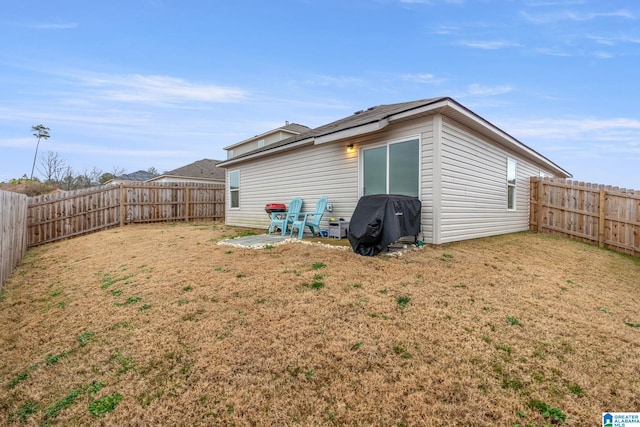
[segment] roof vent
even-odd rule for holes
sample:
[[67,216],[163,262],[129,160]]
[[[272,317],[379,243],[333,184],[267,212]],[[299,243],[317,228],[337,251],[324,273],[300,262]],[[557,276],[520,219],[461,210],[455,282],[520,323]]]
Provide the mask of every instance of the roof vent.
[[364,110],[361,110],[357,111],[353,114],[355,115],[362,114],[360,113],[364,112]]
[[370,107],[366,110],[368,111],[375,110],[373,109],[377,108],[377,106],[372,106],[374,107]]

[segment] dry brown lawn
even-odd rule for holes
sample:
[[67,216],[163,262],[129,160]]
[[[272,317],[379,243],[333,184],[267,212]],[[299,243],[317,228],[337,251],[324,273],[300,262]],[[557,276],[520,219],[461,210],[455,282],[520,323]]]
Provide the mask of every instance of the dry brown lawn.
[[260,250],[218,245],[218,241],[244,231],[214,223],[127,226],[31,249],[0,292],[0,424],[51,425],[149,425],[184,426],[217,425],[340,425],[385,426],[444,425],[485,426],[542,425],[563,420],[570,426],[600,425],[602,411],[640,411],[640,263],[636,259],[572,241],[528,232],[407,251],[399,256],[362,257],[348,250],[316,244],[290,243]]

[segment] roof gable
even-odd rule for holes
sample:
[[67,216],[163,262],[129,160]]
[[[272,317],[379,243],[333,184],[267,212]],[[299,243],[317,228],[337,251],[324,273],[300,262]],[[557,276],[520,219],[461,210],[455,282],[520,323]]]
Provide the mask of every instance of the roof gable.
[[352,115],[267,146],[239,155],[226,161],[221,162],[221,166],[227,166],[258,157],[306,145],[317,145],[375,132],[380,130],[392,123],[423,116],[439,113],[451,118],[499,143],[499,144],[551,169],[559,176],[568,178],[572,175],[551,161],[451,98],[447,97],[439,97],[394,104],[381,105],[356,112]]

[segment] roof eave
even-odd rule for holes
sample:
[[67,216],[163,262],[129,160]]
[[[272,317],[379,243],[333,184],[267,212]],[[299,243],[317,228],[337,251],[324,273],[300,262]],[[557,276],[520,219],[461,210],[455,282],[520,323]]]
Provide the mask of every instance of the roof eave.
[[431,114],[450,105],[450,101],[453,101],[449,98],[443,98],[434,102],[415,108],[394,114],[389,117],[389,122],[392,122],[425,114]]

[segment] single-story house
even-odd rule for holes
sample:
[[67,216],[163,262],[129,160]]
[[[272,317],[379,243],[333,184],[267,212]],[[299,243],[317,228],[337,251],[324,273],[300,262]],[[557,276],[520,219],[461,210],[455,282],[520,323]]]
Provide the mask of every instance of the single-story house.
[[115,185],[123,183],[140,183],[152,179],[157,176],[157,174],[142,170],[141,170],[128,174],[123,174],[109,180],[105,182],[105,185]]
[[269,145],[230,158],[217,165],[226,168],[226,221],[228,225],[267,228],[269,223],[264,207],[268,203],[287,203],[296,195],[304,199],[303,211],[312,211],[318,198],[326,194],[333,209],[323,217],[324,229],[330,217],[349,219],[360,197],[375,194],[398,194],[418,197],[422,202],[421,217],[422,240],[426,243],[437,244],[527,230],[529,225],[529,180],[531,176],[572,177],[569,172],[448,96],[395,104],[381,105],[357,112],[350,116]]
[[225,169],[216,167],[220,160],[202,159],[181,167],[150,178],[145,182],[164,183],[172,182],[185,183],[201,183],[224,184],[225,180]]

